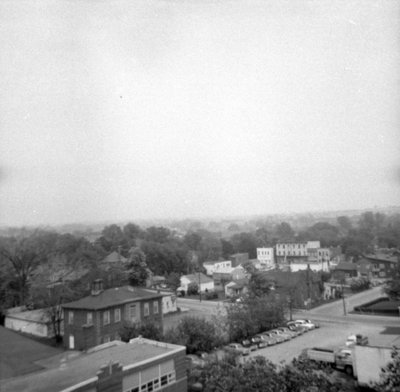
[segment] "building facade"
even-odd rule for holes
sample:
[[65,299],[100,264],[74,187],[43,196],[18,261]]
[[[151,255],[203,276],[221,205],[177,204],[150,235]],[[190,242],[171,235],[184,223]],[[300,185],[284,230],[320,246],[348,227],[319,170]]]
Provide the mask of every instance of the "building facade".
[[180,279],[180,288],[178,288],[178,290],[182,290],[186,292],[188,291],[188,288],[191,283],[195,284],[199,287],[199,291],[203,292],[210,291],[214,291],[214,283],[213,279],[201,273],[199,273],[195,274],[183,275]]
[[127,343],[113,342],[97,347],[77,357],[73,357],[58,367],[31,373],[28,378],[23,376],[2,381],[2,392],[20,391],[41,392],[148,392],[156,391],[167,392],[187,392],[186,361],[185,363],[186,347],[140,338],[136,338]]
[[101,281],[94,282],[91,295],[74,302],[68,303],[63,305],[64,317],[64,346],[69,349],[86,350],[91,347],[114,340],[120,340],[119,331],[124,322],[141,323],[150,321],[159,324],[162,329],[163,318],[162,305],[162,295],[158,293],[151,293],[144,289],[128,286],[121,287],[103,290]]
[[229,273],[232,269],[232,261],[230,260],[223,260],[221,261],[208,261],[203,263],[203,267],[204,267],[208,276],[212,276],[216,272],[225,273]]
[[272,248],[262,247],[264,248],[257,248],[257,258],[260,264],[260,269],[272,269],[275,267],[274,248],[270,247]]

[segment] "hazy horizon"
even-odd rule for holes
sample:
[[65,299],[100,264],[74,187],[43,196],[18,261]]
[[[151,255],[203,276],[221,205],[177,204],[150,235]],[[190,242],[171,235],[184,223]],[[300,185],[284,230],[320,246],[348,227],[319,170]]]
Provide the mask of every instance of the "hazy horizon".
[[382,0],[316,2],[312,1],[210,0],[206,2],[157,0],[130,2],[126,0],[94,1],[0,0],[0,43],[3,55],[0,59],[0,226],[53,225],[93,222],[279,214],[359,209],[400,205],[399,131],[400,63],[400,3]]

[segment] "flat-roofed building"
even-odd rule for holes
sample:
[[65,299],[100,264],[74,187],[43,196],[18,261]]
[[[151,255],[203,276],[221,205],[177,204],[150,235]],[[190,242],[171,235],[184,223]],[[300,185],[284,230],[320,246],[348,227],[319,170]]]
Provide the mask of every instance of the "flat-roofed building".
[[154,391],[173,392],[187,392],[186,364],[185,360],[186,350],[185,346],[174,345],[141,338],[136,338],[127,343],[117,341],[101,345],[68,360],[64,360],[45,370],[14,378],[2,380],[1,391],[6,392],[24,391],[37,392],[148,392]]
[[257,248],[257,258],[260,263],[260,268],[268,270],[269,269],[273,269],[275,266],[274,252],[274,248],[264,247],[260,248]]

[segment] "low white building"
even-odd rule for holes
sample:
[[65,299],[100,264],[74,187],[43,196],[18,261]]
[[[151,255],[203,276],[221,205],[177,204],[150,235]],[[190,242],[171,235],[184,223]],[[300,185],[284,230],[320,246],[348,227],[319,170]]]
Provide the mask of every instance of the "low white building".
[[183,275],[180,279],[180,288],[178,288],[178,290],[182,290],[186,292],[187,292],[188,288],[191,283],[194,283],[198,285],[199,289],[201,292],[210,291],[214,291],[214,283],[213,279],[207,276],[202,273],[195,273],[197,274]]
[[176,295],[173,293],[169,291],[162,291],[147,289],[146,291],[153,293],[158,293],[162,294],[162,311],[164,315],[169,313],[176,312],[177,310]]
[[275,267],[274,252],[274,248],[268,248],[264,247],[262,248],[257,248],[257,258],[260,263],[260,269],[264,269],[269,270],[267,269],[272,269]]
[[29,334],[40,337],[45,337],[50,338],[55,336],[54,331],[49,315],[45,309],[39,309],[35,310],[18,312],[10,312],[6,315],[5,322],[5,327],[9,329]]
[[232,261],[230,260],[224,260],[220,261],[207,261],[203,263],[203,267],[206,269],[206,273],[208,276],[212,276],[214,272],[226,273],[230,273],[232,269]]

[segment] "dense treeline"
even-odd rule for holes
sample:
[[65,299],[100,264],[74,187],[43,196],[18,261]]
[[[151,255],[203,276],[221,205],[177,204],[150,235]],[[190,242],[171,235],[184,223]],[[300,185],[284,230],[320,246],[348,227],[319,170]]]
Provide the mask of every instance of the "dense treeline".
[[[288,222],[273,224],[267,220],[260,220],[250,225],[240,226],[232,223],[224,233],[206,230],[200,225],[191,225],[189,231],[182,233],[169,228],[152,226],[145,229],[131,222],[123,226],[114,224],[106,226],[96,240],[91,242],[82,235],[64,234],[46,230],[13,230],[10,236],[0,237],[0,306],[4,308],[25,304],[30,300],[32,283],[41,276],[43,282],[61,278],[60,270],[70,271],[85,267],[89,272],[87,279],[92,279],[101,276],[102,272],[99,268],[99,262],[109,253],[116,251],[127,258],[131,257],[130,266],[134,268],[139,249],[143,253],[146,266],[156,275],[170,276],[175,282],[177,275],[194,272],[200,270],[203,262],[208,260],[227,259],[231,254],[247,252],[250,258],[256,258],[256,247],[272,246],[279,241],[296,241],[319,240],[323,247],[340,246],[347,256],[356,258],[363,254],[373,251],[375,246],[386,248],[400,248],[400,214],[388,215],[380,213],[365,212],[356,220],[343,216],[338,217],[335,224],[324,222],[317,222],[309,226],[294,230]],[[112,279],[108,276],[109,285],[120,283],[121,277],[116,270]],[[253,228],[249,231],[240,231],[245,227]],[[133,248],[136,257],[130,256]],[[87,287],[86,281],[80,287]],[[133,281],[141,277],[132,277]]]

